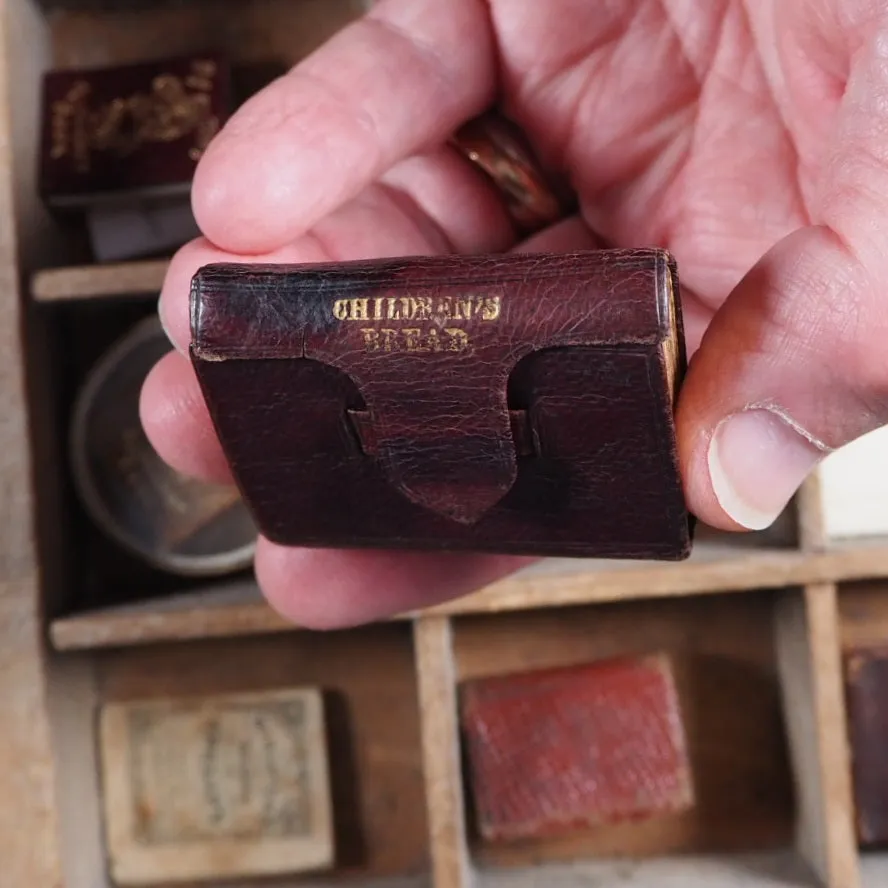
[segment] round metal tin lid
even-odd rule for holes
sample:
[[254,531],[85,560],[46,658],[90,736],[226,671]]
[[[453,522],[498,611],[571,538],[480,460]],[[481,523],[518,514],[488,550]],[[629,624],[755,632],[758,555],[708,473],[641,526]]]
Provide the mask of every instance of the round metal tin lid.
[[106,352],[91,371],[75,403],[71,435],[71,452],[75,485],[83,504],[100,529],[120,546],[160,570],[183,576],[208,576],[226,574],[246,568],[253,562],[258,531],[235,486],[212,484],[181,475],[161,460],[145,435],[138,415],[141,386],[154,364],[172,348],[157,318],[150,317],[138,324]]

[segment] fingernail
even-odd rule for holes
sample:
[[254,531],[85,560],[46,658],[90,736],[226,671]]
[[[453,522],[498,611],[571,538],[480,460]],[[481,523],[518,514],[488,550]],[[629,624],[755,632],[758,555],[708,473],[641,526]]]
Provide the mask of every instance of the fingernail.
[[749,530],[761,530],[771,525],[779,516],[805,479],[827,453],[809,440],[778,414],[767,409],[756,408],[730,416],[719,425],[711,441],[708,456],[711,483],[719,504],[732,519]]

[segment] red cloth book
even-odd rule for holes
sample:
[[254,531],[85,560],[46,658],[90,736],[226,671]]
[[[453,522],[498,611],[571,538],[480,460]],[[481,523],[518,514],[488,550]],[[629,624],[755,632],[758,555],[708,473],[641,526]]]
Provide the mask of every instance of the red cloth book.
[[535,839],[601,824],[686,810],[694,804],[694,793],[679,701],[668,658],[654,656],[612,659],[596,663],[467,681],[461,692],[462,725],[478,827],[483,840],[494,841]]

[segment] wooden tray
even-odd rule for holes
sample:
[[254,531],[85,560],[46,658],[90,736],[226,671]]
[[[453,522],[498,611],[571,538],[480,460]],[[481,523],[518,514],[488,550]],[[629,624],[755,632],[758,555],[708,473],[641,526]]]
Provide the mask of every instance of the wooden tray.
[[[65,441],[73,333],[101,317],[113,328],[152,310],[166,268],[163,261],[91,266],[39,206],[34,181],[39,75],[47,67],[121,62],[196,50],[207,31],[223,33],[236,59],[274,71],[290,64],[361,11],[359,0],[209,0],[141,6],[128,2],[44,8],[29,0],[0,0],[0,512],[0,799],[0,885],[91,888],[109,884],[102,840],[95,711],[103,701],[145,699],[171,693],[259,690],[293,682],[323,682],[339,702],[331,715],[339,866],[325,877],[281,879],[272,884],[432,885],[436,888],[552,886],[825,886],[843,888],[884,883],[888,861],[856,852],[840,655],[844,646],[888,637],[888,538],[831,542],[826,538],[817,477],[811,480],[781,523],[768,532],[734,537],[703,531],[694,556],[684,564],[547,561],[456,602],[371,627],[324,635],[304,632],[273,615],[250,580],[204,583],[158,598],[122,569],[102,575],[127,603],[73,608],[82,572],[82,519],[68,487]],[[706,805],[673,829],[606,830],[508,852],[477,848],[467,822],[456,705],[458,681],[466,677],[651,648],[665,648],[690,663],[703,656],[733,664],[722,677],[737,693],[719,693],[719,671],[697,681],[699,710],[691,735],[722,725],[723,742],[699,764]],[[750,784],[771,788],[757,795],[741,791]]]

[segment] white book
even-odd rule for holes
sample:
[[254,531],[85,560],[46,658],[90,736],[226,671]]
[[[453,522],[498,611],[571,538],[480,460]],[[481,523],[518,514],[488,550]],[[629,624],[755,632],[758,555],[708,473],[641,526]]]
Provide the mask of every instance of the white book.
[[112,878],[120,886],[133,886],[270,876],[328,869],[334,865],[333,815],[322,695],[318,688],[295,688],[202,697],[107,703],[100,713],[100,735],[106,842]]
[[125,205],[101,205],[90,208],[85,216],[94,257],[99,262],[111,262],[131,260],[173,251],[199,236],[200,232],[191,209],[190,200],[186,199],[176,202],[152,203]]
[[820,482],[825,534],[830,538],[836,539],[888,535],[888,425],[862,436],[826,457],[818,469]]

